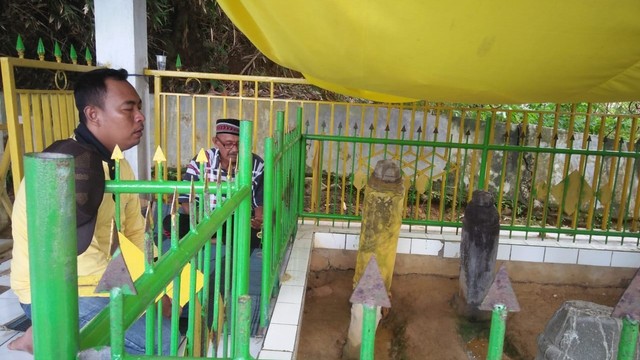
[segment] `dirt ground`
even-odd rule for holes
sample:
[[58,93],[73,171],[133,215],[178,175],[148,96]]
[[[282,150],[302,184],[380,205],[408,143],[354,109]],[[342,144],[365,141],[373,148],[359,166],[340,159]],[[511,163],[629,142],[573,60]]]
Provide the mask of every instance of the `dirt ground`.
[[[488,324],[470,323],[459,319],[449,303],[458,288],[458,279],[429,275],[412,274],[395,276],[392,283],[391,312],[382,321],[376,333],[375,359],[427,359],[450,360],[485,359],[488,334]],[[329,270],[309,273],[309,277],[297,358],[304,360],[340,359],[349,325],[351,289],[353,270]],[[546,285],[531,283],[512,283],[521,308],[521,312],[509,314],[506,325],[505,352],[503,359],[516,360],[523,359],[530,360],[536,358],[536,338],[544,329],[548,320],[565,300],[585,300],[608,306],[614,306],[625,289],[616,287],[606,288],[589,288],[581,286],[555,285]]]

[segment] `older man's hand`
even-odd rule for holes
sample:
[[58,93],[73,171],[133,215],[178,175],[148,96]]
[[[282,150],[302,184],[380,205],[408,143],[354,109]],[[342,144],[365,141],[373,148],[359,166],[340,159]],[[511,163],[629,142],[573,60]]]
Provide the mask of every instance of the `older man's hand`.
[[258,230],[262,228],[263,220],[263,207],[256,207],[254,211],[255,215],[253,216],[251,220],[251,227],[254,229]]

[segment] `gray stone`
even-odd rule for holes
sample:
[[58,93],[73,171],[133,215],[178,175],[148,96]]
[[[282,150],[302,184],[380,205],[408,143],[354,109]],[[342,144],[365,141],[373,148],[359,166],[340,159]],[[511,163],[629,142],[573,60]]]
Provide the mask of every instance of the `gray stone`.
[[[617,352],[622,324],[621,320],[610,316],[613,308],[585,301],[573,300],[564,303],[548,322],[543,333],[538,336],[538,352],[535,360],[613,360],[617,358]],[[640,360],[640,356],[637,350],[634,359]]]
[[457,312],[461,315],[473,320],[488,320],[491,316],[491,312],[477,310],[493,283],[499,239],[499,215],[494,203],[494,197],[490,192],[475,190],[469,203],[465,210],[461,235],[459,290],[454,300]]

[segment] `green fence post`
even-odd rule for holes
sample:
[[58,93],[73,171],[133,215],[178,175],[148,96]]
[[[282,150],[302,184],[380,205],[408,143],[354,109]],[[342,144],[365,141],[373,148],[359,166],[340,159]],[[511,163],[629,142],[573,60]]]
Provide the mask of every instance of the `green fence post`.
[[251,359],[250,352],[251,321],[251,296],[247,295],[240,295],[238,301],[238,323],[237,330],[238,328],[237,340],[238,344],[234,358],[237,360]]
[[263,248],[263,259],[261,279],[261,287],[263,295],[260,298],[260,309],[261,316],[260,321],[261,327],[267,326],[270,296],[263,296],[266,294],[270,294],[273,286],[274,274],[272,274],[273,250],[273,212],[274,166],[273,138],[270,137],[265,139],[264,158],[265,163],[264,180],[264,190],[263,207],[264,205],[263,218],[264,221],[262,234]]
[[[75,168],[73,156],[50,153],[33,153],[24,155],[26,197],[28,226],[30,274],[32,297],[34,352],[35,358],[68,359],[76,359],[79,344],[77,254],[77,246],[75,200]],[[53,334],[66,334],[63,338]]]
[[[236,239],[233,245],[236,247],[237,257],[233,257],[238,261],[234,263],[234,268],[238,270],[233,279],[234,288],[233,293],[236,296],[232,300],[234,304],[239,304],[239,296],[248,295],[249,283],[250,232],[251,208],[251,195],[242,200],[239,205],[236,214],[237,228]],[[238,160],[238,165],[237,184],[239,189],[250,188],[252,183],[252,144],[251,140],[253,123],[250,121],[241,121],[240,128],[240,146]],[[239,315],[236,311],[235,316],[232,315],[232,321],[237,324],[233,326],[233,339],[239,339],[244,324],[238,327],[237,322]],[[235,354],[249,352],[248,344],[241,344],[232,340],[232,344],[237,344],[236,346],[232,345]]]
[[363,304],[363,318],[362,339],[360,351],[360,360],[373,360],[375,351],[375,336],[377,324],[376,317],[377,310],[377,306],[373,306],[365,304]]
[[296,141],[297,145],[295,149],[295,157],[297,164],[298,173],[296,193],[297,199],[295,218],[296,223],[304,208],[304,193],[306,165],[306,159],[305,146],[302,129],[303,123],[303,108],[299,107],[297,112],[296,133]]
[[[117,287],[111,289],[110,294],[110,302],[109,306],[110,314],[111,356],[111,360],[118,360],[123,358],[124,354],[124,332],[123,323],[124,315],[123,308],[124,296],[121,288]],[[153,336],[150,337],[153,341]]]
[[[490,138],[491,132],[491,127],[493,126],[492,121],[492,116],[486,120],[486,124],[484,130],[484,134],[482,152],[479,173],[478,185],[477,189],[482,190],[486,190],[485,187],[486,176],[487,168],[486,170],[489,149],[488,147],[491,140]],[[470,184],[471,188],[474,185]]]
[[285,214],[283,212],[284,208],[283,199],[284,184],[283,179],[284,174],[283,173],[282,154],[284,147],[284,112],[280,111],[277,114],[275,148],[275,182],[276,186],[275,197],[276,205],[275,230],[275,234],[272,239],[276,239],[272,243],[275,255],[280,260],[283,242],[283,226]]
[[[298,117],[299,139],[299,176],[298,180],[300,183],[300,190],[298,193],[298,211],[297,218],[304,212],[304,198],[306,184],[305,180],[306,176],[306,159],[307,155],[306,148],[306,138],[302,128],[303,124],[302,113],[302,109],[301,107]],[[301,222],[304,223],[304,217]]]
[[503,351],[504,339],[506,324],[507,310],[505,306],[501,304],[498,304],[494,306],[492,313],[491,325],[488,349],[487,360],[501,360]]
[[618,353],[617,360],[633,360],[636,352],[636,345],[638,340],[639,326],[639,322],[633,319],[628,316],[625,316],[622,321],[622,327],[618,349]]

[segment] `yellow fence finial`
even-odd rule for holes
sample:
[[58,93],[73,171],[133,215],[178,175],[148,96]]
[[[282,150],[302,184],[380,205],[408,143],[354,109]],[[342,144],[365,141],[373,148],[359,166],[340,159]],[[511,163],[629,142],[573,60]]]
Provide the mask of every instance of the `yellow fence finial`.
[[201,148],[196,158],[196,162],[201,163],[203,163],[207,161],[206,153],[205,152],[203,148]]
[[158,146],[155,152],[152,160],[157,163],[164,162],[168,161],[167,160],[165,155],[160,146]]
[[116,145],[112,154],[111,159],[118,161],[124,159],[124,156],[121,150],[118,145]]

